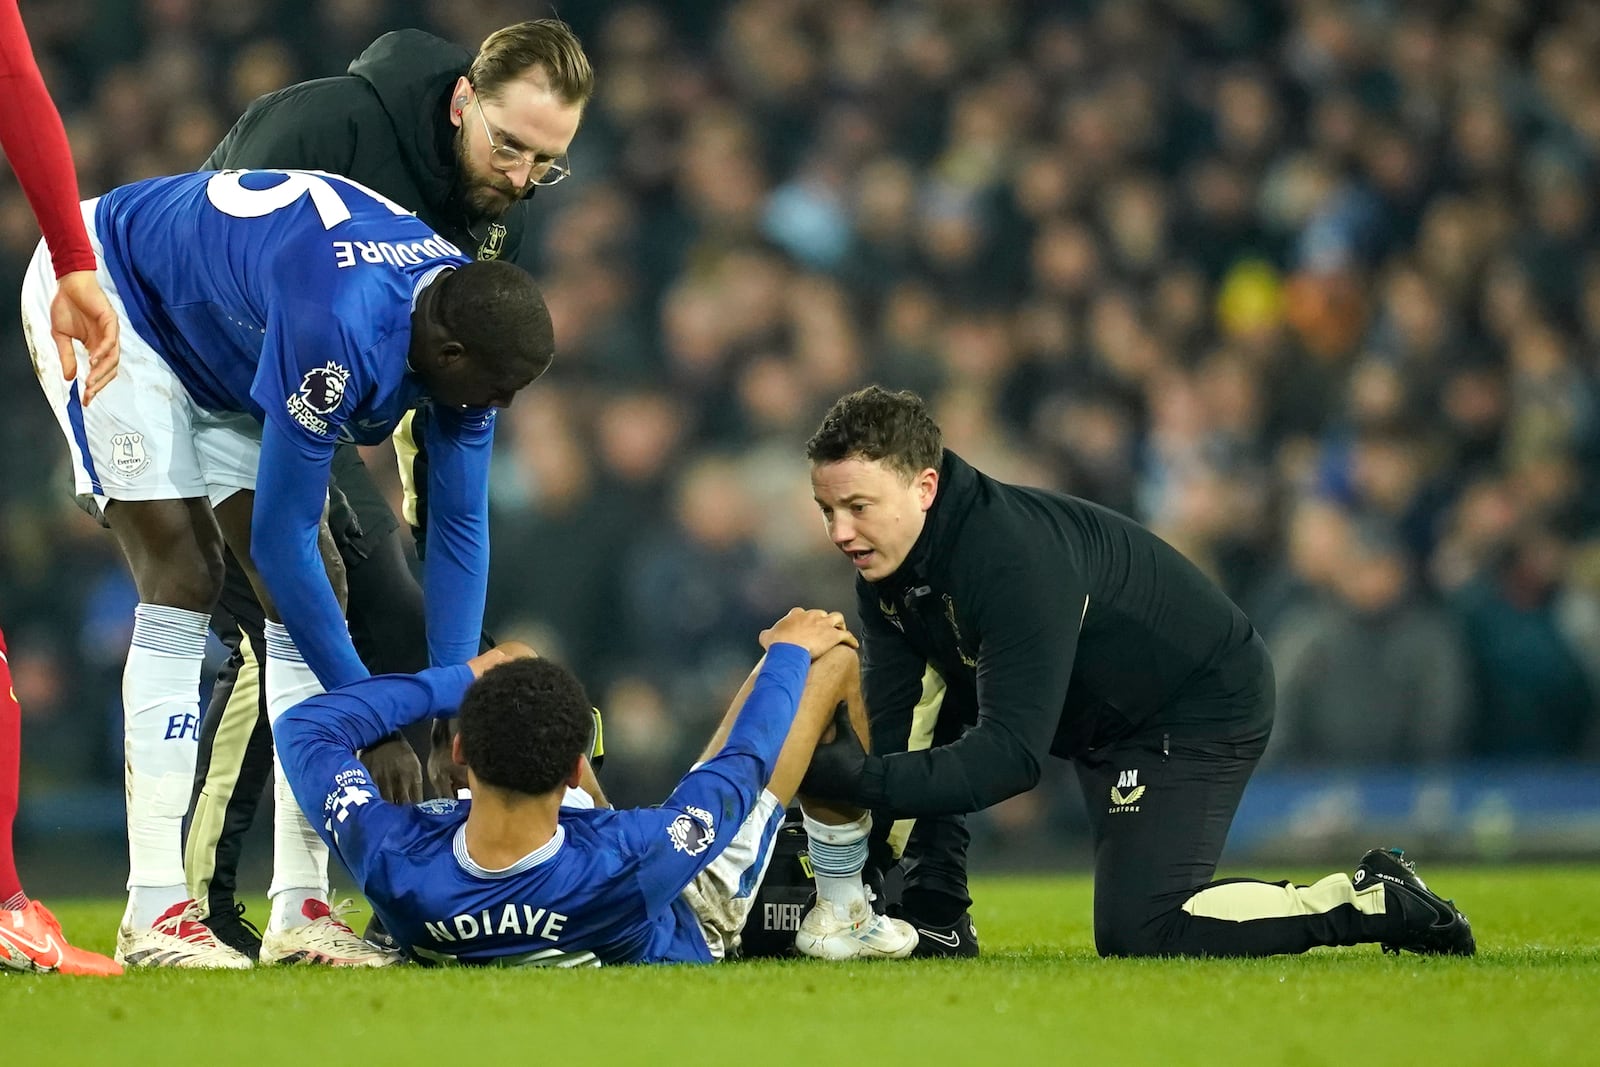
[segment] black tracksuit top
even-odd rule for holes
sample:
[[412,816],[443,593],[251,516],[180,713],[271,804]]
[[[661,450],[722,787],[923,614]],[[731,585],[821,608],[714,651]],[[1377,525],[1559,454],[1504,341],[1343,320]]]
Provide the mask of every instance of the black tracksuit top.
[[[483,249],[491,228],[484,221],[470,226],[461,200],[453,144],[457,129],[448,119],[449,93],[474,58],[466,50],[418,29],[386,32],[350,64],[346,75],[300,82],[254,100],[206,161],[202,169],[316,169],[347,176],[405,207],[472,258],[505,258],[530,269],[523,247],[530,205],[527,199],[514,204],[498,222],[506,229],[497,249]],[[469,125],[465,129],[483,137],[482,128]]]
[[863,694],[873,722],[908,723],[929,666],[947,685],[939,733],[966,727],[957,740],[925,750],[870,757],[859,801],[905,816],[974,812],[1036,785],[1046,752],[1067,758],[1154,728],[1175,738],[1258,739],[1270,730],[1273,680],[1265,646],[1242,611],[1192,563],[1150,531],[1113,511],[1065,494],[997,482],[945,450],[937,495],[913,550],[895,574],[875,584],[858,577]]
[[[418,29],[386,32],[349,65],[348,74],[296,83],[254,100],[206,160],[202,169],[316,169],[349,177],[406,208],[472,258],[505,258],[533,272],[537,253],[535,242],[525,241],[531,205],[527,198],[514,204],[498,221],[503,233],[482,221],[468,226],[452,143],[458,129],[448,120],[449,95],[459,77],[466,73],[473,57],[464,49]],[[362,462],[353,448],[341,448],[335,452],[334,482],[349,500],[368,536],[380,536],[397,527],[390,505],[370,479],[345,473]],[[412,448],[418,449],[412,481],[419,493],[414,508],[419,555],[423,549],[426,523],[426,460],[420,429],[408,427],[404,433]]]

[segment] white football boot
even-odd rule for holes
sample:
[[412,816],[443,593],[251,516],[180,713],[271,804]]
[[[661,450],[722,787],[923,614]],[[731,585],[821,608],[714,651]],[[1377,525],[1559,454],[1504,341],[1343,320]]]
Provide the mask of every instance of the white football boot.
[[302,906],[302,915],[310,921],[302,925],[276,932],[269,929],[263,936],[259,959],[262,964],[281,963],[302,963],[341,967],[383,967],[403,963],[405,958],[399,952],[381,947],[361,938],[340,918],[353,907],[349,899],[332,908],[319,901],[307,899]]
[[128,968],[251,969],[255,961],[220,941],[202,921],[204,914],[198,901],[188,900],[173,905],[150,928],[134,929],[125,925],[119,928],[114,960]]
[[819,899],[816,904],[804,917],[796,936],[795,946],[801,954],[817,958],[835,960],[886,958],[900,959],[909,956],[918,944],[918,933],[908,922],[876,913],[865,899],[850,908],[848,914],[841,914],[831,902]]

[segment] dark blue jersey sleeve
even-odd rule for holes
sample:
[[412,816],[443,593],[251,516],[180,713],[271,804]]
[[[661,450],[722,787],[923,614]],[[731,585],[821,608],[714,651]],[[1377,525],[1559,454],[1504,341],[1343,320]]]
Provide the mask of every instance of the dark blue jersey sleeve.
[[291,637],[322,685],[331,689],[366,677],[368,672],[355,650],[319,551],[318,539],[334,445],[315,445],[285,431],[275,419],[268,418],[264,425],[251,528],[251,555]]
[[251,555],[295,644],[323,686],[330,689],[368,676],[356,651],[320,557],[318,532],[327,495],[330,466],[339,428],[350,416],[367,387],[360,358],[342,326],[328,323],[326,306],[319,310],[304,300],[285,300],[270,312],[251,397],[263,408],[263,438],[252,524]]
[[488,521],[488,485],[495,416],[493,409],[451,409],[435,405],[425,433],[429,458],[428,549],[424,562],[425,615],[431,663],[436,666],[462,663],[478,654],[486,594],[489,558]]
[[765,663],[720,752],[685,776],[660,808],[628,811],[628,840],[641,855],[637,876],[649,911],[667,908],[683,889],[722,852],[747,817],[769,780],[796,714],[810,664],[807,650],[795,645],[775,644],[768,650]]
[[308,821],[356,878],[364,893],[389,833],[406,829],[414,809],[385,803],[355,753],[411,723],[455,710],[473,679],[471,668],[460,665],[407,675],[385,675],[365,679],[334,691],[320,694],[292,707],[273,724],[274,740],[285,777]]

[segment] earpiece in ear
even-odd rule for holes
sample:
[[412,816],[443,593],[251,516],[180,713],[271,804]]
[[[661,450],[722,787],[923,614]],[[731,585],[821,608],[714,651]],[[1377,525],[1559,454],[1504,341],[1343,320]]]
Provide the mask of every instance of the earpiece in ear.
[[465,107],[468,98],[465,95],[456,97],[454,102],[458,113]]

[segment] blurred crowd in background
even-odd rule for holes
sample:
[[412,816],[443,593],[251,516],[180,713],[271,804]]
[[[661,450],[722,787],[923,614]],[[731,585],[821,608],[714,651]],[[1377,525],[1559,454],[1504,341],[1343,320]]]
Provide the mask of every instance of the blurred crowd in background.
[[[494,484],[490,631],[525,638],[576,667],[605,713],[614,796],[647,802],[686,766],[759,651],[755,634],[794,603],[851,609],[851,570],[828,542],[810,495],[801,445],[832,398],[872,381],[927,395],[953,448],[991,475],[1078,494],[1136,516],[1213,574],[1270,640],[1282,698],[1269,762],[1296,765],[1422,765],[1462,759],[1593,759],[1600,741],[1600,259],[1593,197],[1600,151],[1600,5],[1584,2],[1373,0],[1040,0],[662,0],[561,5],[595,63],[599,88],[571,152],[574,178],[536,196],[542,279],[557,327],[558,365],[501,417]],[[85,197],[142,177],[194,169],[253,97],[299,79],[337,74],[384,30],[418,25],[472,48],[494,27],[549,12],[528,3],[452,0],[23,0],[23,12],[68,125]],[[0,317],[0,604],[25,717],[25,787],[121,780],[119,681],[135,597],[111,538],[72,504],[65,449],[31,374],[12,300]],[[39,233],[9,172],[0,179],[0,290],[14,293]],[[995,816],[1026,826],[1051,802],[1048,794]]]

